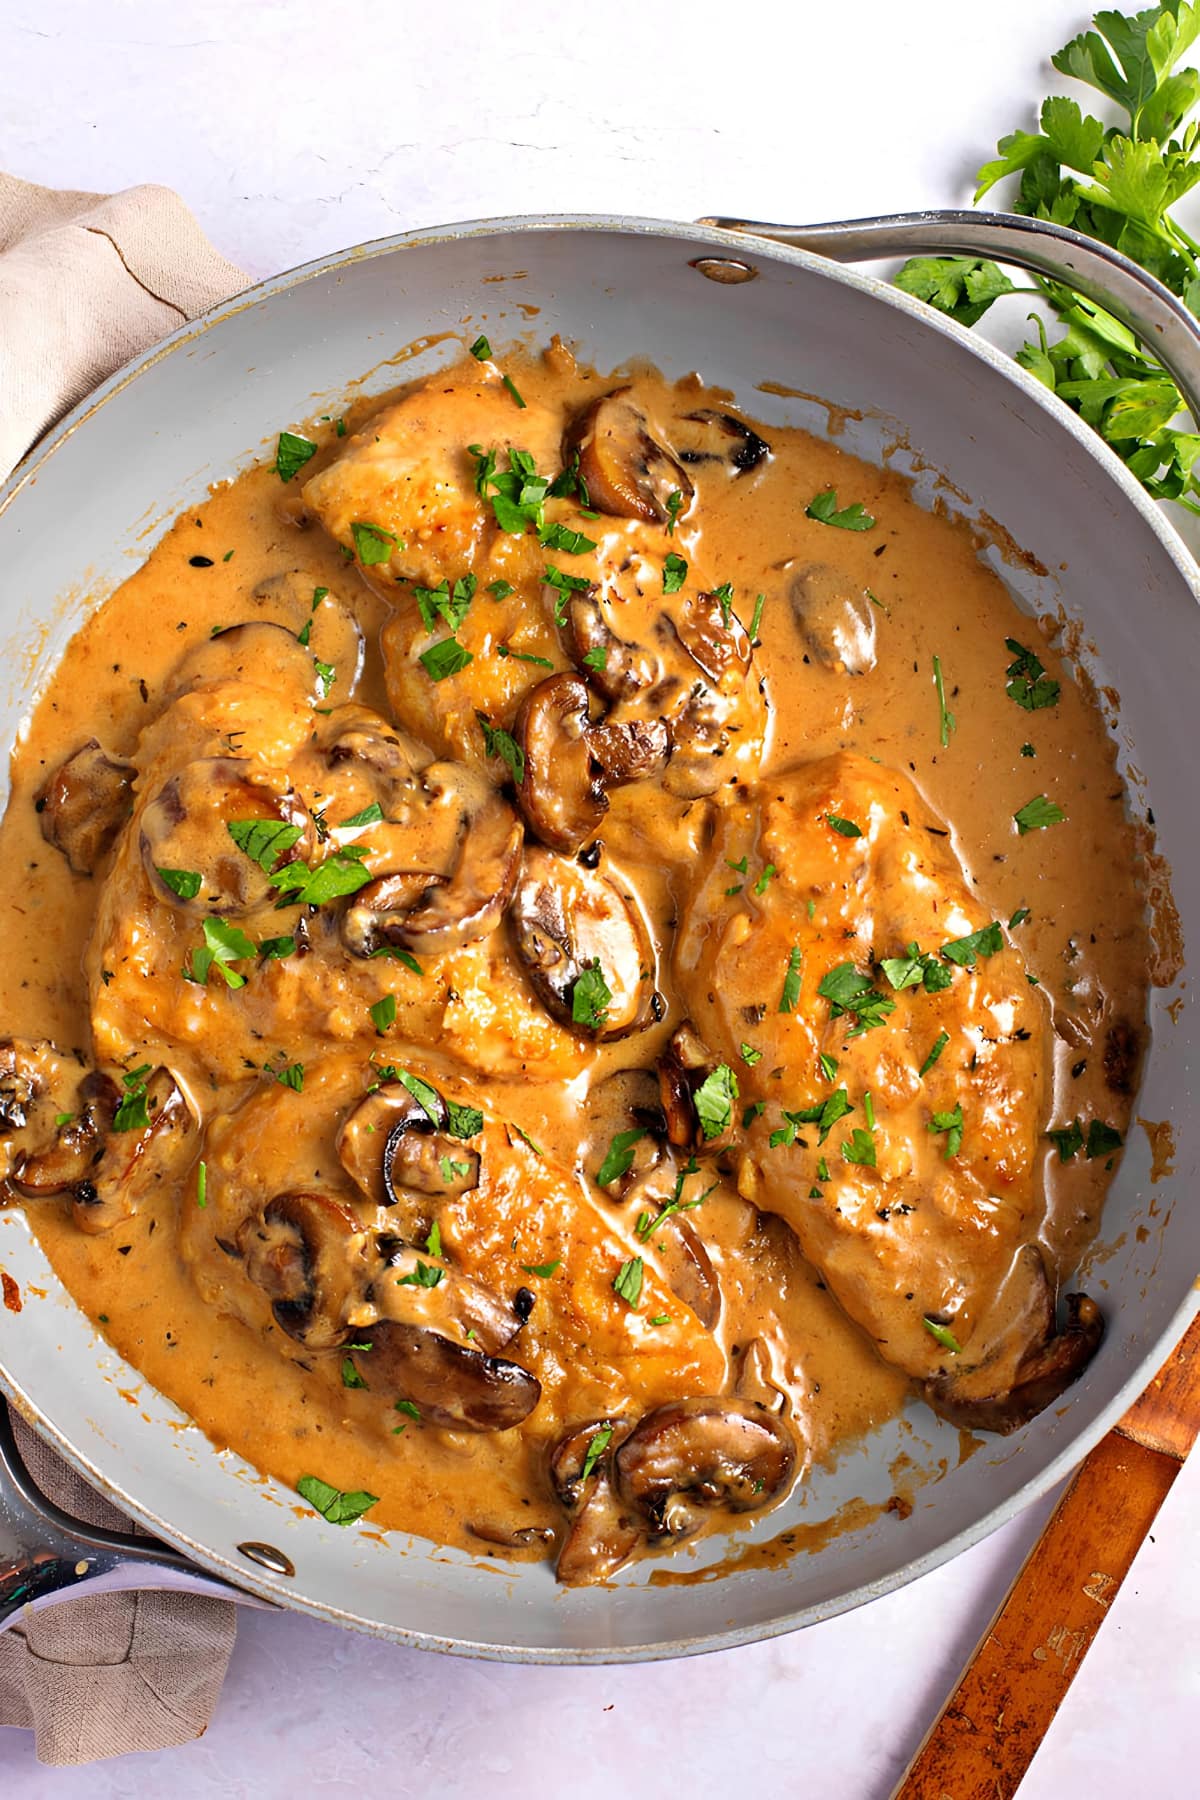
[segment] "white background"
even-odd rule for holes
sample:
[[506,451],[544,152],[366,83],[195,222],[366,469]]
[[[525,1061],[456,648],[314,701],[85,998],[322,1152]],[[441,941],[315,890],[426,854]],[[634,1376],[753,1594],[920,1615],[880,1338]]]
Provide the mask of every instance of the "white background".
[[[255,277],[390,231],[497,213],[598,210],[683,218],[714,212],[803,221],[968,201],[972,174],[1002,132],[1033,124],[1037,100],[1062,86],[1045,59],[1088,20],[1075,0],[857,0],[857,4],[623,0],[538,6],[357,0],[213,0],[187,9],[165,0],[4,0],[0,10],[0,167],[40,183],[106,191],[152,179],[178,188],[218,247]],[[28,1800],[359,1794],[442,1800],[512,1800],[805,1795],[806,1800],[883,1800],[1045,1519],[1048,1501],[917,1586],[794,1638],[673,1665],[607,1670],[540,1669],[463,1663],[376,1644],[296,1617],[245,1615],[224,1695],[206,1739],[179,1750],[66,1773],[39,1769],[26,1734],[0,1732],[0,1791]],[[1025,1782],[1027,1800],[1059,1800],[1068,1783],[1097,1800],[1193,1795],[1200,1709],[1200,1462],[1183,1472]]]

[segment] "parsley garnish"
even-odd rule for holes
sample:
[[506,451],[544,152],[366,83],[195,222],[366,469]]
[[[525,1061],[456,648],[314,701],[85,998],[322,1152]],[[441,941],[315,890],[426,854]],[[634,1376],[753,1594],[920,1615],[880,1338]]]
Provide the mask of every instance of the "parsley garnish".
[[372,1506],[377,1503],[378,1497],[364,1491],[342,1492],[314,1476],[306,1475],[298,1479],[296,1491],[329,1523],[345,1527],[355,1522]]
[[572,987],[572,1021],[591,1030],[600,1030],[606,1022],[608,1008],[613,996],[604,978],[599,959],[595,958],[584,966]]
[[525,755],[522,748],[506,729],[493,726],[483,713],[477,711],[476,716],[483,734],[486,754],[502,760],[508,767],[516,784],[520,785],[524,778],[525,766]]
[[1050,1130],[1046,1135],[1057,1145],[1061,1162],[1070,1162],[1078,1152],[1085,1147],[1088,1161],[1108,1156],[1124,1144],[1120,1133],[1100,1120],[1091,1119],[1086,1136],[1077,1118],[1067,1127]]
[[368,522],[354,521],[350,527],[355,551],[362,566],[368,567],[388,562],[393,552],[404,547],[396,535]]
[[[443,1179],[448,1185],[458,1179],[464,1178],[470,1174],[471,1166],[469,1162],[460,1162],[453,1159],[447,1154],[443,1154],[439,1160],[439,1168]],[[431,1250],[430,1254],[436,1254],[440,1255],[440,1251],[435,1252]]]
[[778,871],[773,863],[768,862],[752,888],[752,892],[756,897],[764,894],[771,879],[777,875]]
[[443,1256],[443,1248],[439,1222],[435,1218],[427,1236],[425,1247],[430,1255],[439,1258]]
[[836,489],[827,489],[815,495],[806,508],[806,516],[824,524],[846,530],[863,532],[874,528],[876,521],[858,501],[838,510]]
[[760,592],[757,596],[749,634],[752,646],[757,643],[765,604],[765,594]]
[[687,580],[688,566],[686,561],[672,551],[667,556],[664,562],[662,576],[662,590],[665,595],[671,595],[681,590]]
[[420,1078],[404,1070],[380,1070],[381,1079],[397,1079],[410,1093],[435,1126],[441,1126],[441,1099],[436,1090]]
[[279,906],[292,904],[319,906],[357,891],[372,879],[370,871],[364,867],[361,859],[369,852],[369,846],[347,845],[337,850],[312,867],[302,862],[287,863],[270,877],[272,884],[281,890],[282,897]]
[[973,968],[979,956],[988,957],[1001,951],[1005,946],[999,921],[994,921],[988,925],[962,938],[948,942],[941,947],[940,956],[960,967]]
[[839,1065],[836,1059],[827,1053],[821,1052],[818,1059],[821,1072],[826,1080],[832,1082],[836,1077]]
[[940,743],[943,748],[948,747],[950,735],[957,727],[957,721],[946,705],[944,681],[940,658],[935,655],[932,659],[935,687],[938,702]]
[[961,1347],[953,1333],[944,1325],[925,1314],[922,1321],[925,1327],[938,1343],[942,1347],[953,1354],[961,1353]]
[[378,1036],[385,1035],[395,1022],[397,1010],[396,998],[394,994],[387,994],[369,1007],[369,1013]]
[[777,1011],[789,1015],[795,1010],[800,998],[802,953],[799,945],[794,945],[790,951]]
[[604,645],[598,645],[588,650],[582,659],[584,666],[599,671],[603,671],[607,668],[608,652],[608,647]]
[[316,452],[317,445],[304,437],[284,430],[279,435],[276,454],[275,469],[281,481],[285,483],[291,480]]
[[314,667],[320,691],[320,698],[327,698],[336,680],[336,671],[333,665],[314,657]]
[[922,1078],[937,1062],[949,1041],[949,1034],[943,1029],[935,1041],[919,1070],[919,1074]]
[[513,398],[519,409],[525,410],[527,404],[523,398],[508,374],[502,374],[503,384]]
[[146,1129],[150,1122],[147,1104],[148,1086],[145,1077],[151,1073],[152,1065],[147,1062],[122,1077],[124,1092],[114,1115],[112,1130],[120,1132]]
[[[834,1125],[854,1110],[846,1089],[842,1086],[821,1103],[813,1107],[794,1111],[783,1110],[785,1125],[772,1133],[770,1141],[773,1147],[794,1144],[801,1125],[814,1123],[818,1126],[818,1143],[823,1145]],[[826,1166],[820,1179],[829,1180],[828,1171]]]
[[640,1302],[644,1273],[644,1265],[642,1257],[633,1257],[622,1264],[612,1283],[612,1287],[618,1296],[623,1299],[632,1310],[637,1310]]
[[606,1424],[595,1432],[589,1442],[579,1478],[581,1483],[589,1478],[612,1439],[614,1427]]
[[728,1065],[720,1063],[707,1077],[695,1093],[693,1102],[704,1139],[709,1140],[719,1137],[731,1127],[733,1115],[733,1102],[738,1096],[738,1085],[736,1075]]
[[420,653],[419,659],[432,681],[439,682],[467,667],[473,660],[473,653],[464,648],[454,636],[441,640]]
[[674,490],[667,496],[666,507],[668,516],[667,527],[667,535],[673,536],[678,518],[683,506],[683,496],[680,490]]
[[477,586],[476,576],[469,574],[456,580],[452,587],[447,577],[436,588],[430,589],[414,584],[413,592],[426,630],[433,631],[440,617],[452,632],[456,632],[463,622],[470,608]]
[[196,1196],[196,1203],[199,1208],[203,1209],[207,1207],[207,1166],[205,1161],[201,1160],[198,1164],[197,1171]]
[[923,952],[917,943],[909,943],[904,957],[882,959],[880,965],[881,971],[893,989],[899,991],[920,985],[929,993],[938,992],[951,985],[954,973],[931,953]]
[[655,1215],[645,1211],[639,1214],[635,1227],[636,1234],[640,1241],[648,1242],[661,1225],[682,1211],[694,1209],[702,1205],[718,1184],[714,1182],[698,1196],[685,1201],[683,1197],[684,1186],[689,1177],[700,1171],[695,1156],[691,1156],[685,1166],[678,1172],[672,1197],[664,1203]]
[[944,1155],[947,1160],[958,1155],[962,1143],[964,1123],[961,1102],[950,1111],[934,1113],[928,1128],[932,1133],[947,1133],[947,1142]]
[[303,1091],[305,1071],[305,1065],[298,1061],[290,1064],[286,1063],[276,1065],[268,1063],[263,1065],[264,1072],[292,1091],[299,1093]]
[[484,361],[491,360],[492,354],[490,343],[486,335],[481,333],[470,347],[470,354],[478,361]]
[[367,1389],[368,1385],[350,1357],[344,1357],[341,1366],[341,1377],[343,1386],[348,1389]]
[[472,444],[468,452],[476,461],[475,488],[480,497],[491,504],[495,520],[501,530],[511,535],[524,535],[531,523],[539,532],[544,525],[544,503],[551,484],[548,479],[537,474],[533,456],[521,449],[511,449],[508,453],[509,468],[502,472],[497,469],[497,452]]
[[562,1265],[561,1259],[557,1259],[550,1262],[539,1264],[521,1264],[523,1271],[542,1279],[550,1279]]
[[272,874],[283,855],[292,848],[303,834],[302,827],[283,823],[275,819],[229,820],[226,829],[237,847],[259,865],[268,875]]
[[516,590],[514,586],[505,579],[496,579],[488,584],[488,591],[497,603],[512,595]]
[[1025,710],[1033,711],[1054,705],[1060,696],[1060,683],[1045,675],[1044,666],[1035,653],[1012,638],[1006,638],[1006,647],[1016,658],[1005,671],[1010,678],[1006,686],[1006,694]]
[[861,827],[853,821],[830,813],[826,815],[826,820],[832,829],[841,836],[850,839],[861,838],[863,834]]
[[483,1130],[484,1118],[482,1111],[474,1107],[458,1103],[452,1100],[445,1100],[450,1135],[466,1140],[477,1135]]
[[549,523],[539,533],[539,540],[544,547],[553,550],[560,550],[566,553],[576,555],[588,553],[597,549],[596,542],[560,523]]
[[234,962],[251,958],[256,955],[254,943],[238,928],[217,917],[209,917],[203,922],[204,946],[192,950],[183,970],[184,978],[201,986],[206,984],[210,970],[215,968],[229,989],[238,989],[245,984],[245,977],[230,966]]
[[1026,804],[1013,815],[1020,834],[1025,835],[1035,830],[1042,829],[1065,819],[1065,812],[1056,804],[1043,795],[1039,795]]
[[637,1128],[615,1134],[610,1141],[607,1151],[596,1173],[595,1180],[603,1188],[628,1172],[634,1160],[634,1146],[646,1136],[645,1130]]
[[365,808],[345,820],[336,828],[340,831],[355,830],[384,821],[384,814],[381,806],[378,801],[373,801]]
[[506,644],[498,644],[496,653],[502,658],[513,658],[535,666],[553,669],[554,665],[550,659],[535,654],[519,651]]
[[445,1276],[445,1270],[427,1265],[418,1257],[414,1271],[397,1279],[397,1285],[409,1285],[425,1289],[432,1289],[438,1286]]
[[877,1167],[874,1137],[870,1131],[859,1128],[853,1128],[851,1139],[843,1141],[841,1149],[844,1160],[850,1163],[864,1166]]
[[760,1049],[756,1049],[744,1040],[740,1046],[740,1057],[749,1066],[753,1066],[762,1060],[763,1053]]
[[156,873],[168,889],[182,899],[189,900],[196,897],[199,892],[201,884],[201,875],[195,871],[156,867]]
[[831,1019],[850,1013],[856,1018],[856,1026],[846,1035],[851,1039],[860,1036],[868,1030],[881,1026],[888,1015],[895,1010],[896,1003],[874,990],[869,978],[858,971],[852,962],[845,962],[832,968],[818,985],[818,993],[831,1002]]

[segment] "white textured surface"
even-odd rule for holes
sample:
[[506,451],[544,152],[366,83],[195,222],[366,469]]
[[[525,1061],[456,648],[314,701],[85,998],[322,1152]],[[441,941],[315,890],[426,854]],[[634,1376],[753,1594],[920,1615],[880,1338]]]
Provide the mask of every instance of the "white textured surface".
[[[220,249],[257,275],[393,230],[500,212],[603,210],[685,218],[712,211],[808,220],[965,201],[970,175],[1003,130],[1029,125],[1048,76],[1044,57],[1086,22],[1086,7],[1067,0],[1008,0],[995,9],[949,0],[858,0],[856,7],[610,0],[607,8],[506,9],[472,0],[435,6],[395,0],[210,1],[202,8],[110,0],[6,0],[0,15],[0,161],[13,173],[47,184],[108,190],[151,179],[178,187]],[[569,1792],[578,1800],[802,1794],[809,1800],[883,1800],[1042,1524],[1045,1502],[945,1569],[867,1609],[786,1640],[674,1665],[622,1670],[532,1669],[456,1662],[379,1645],[300,1618],[246,1614],[222,1704],[205,1740],[180,1750],[66,1773],[38,1769],[26,1734],[0,1732],[0,1792],[27,1800],[119,1800],[168,1791],[174,1800],[362,1792],[427,1800],[530,1800]],[[1028,1800],[1057,1800],[1068,1783],[1102,1800],[1126,1800],[1132,1783],[1167,1800],[1194,1792],[1200,1693],[1200,1464],[1185,1468],[1021,1790]]]

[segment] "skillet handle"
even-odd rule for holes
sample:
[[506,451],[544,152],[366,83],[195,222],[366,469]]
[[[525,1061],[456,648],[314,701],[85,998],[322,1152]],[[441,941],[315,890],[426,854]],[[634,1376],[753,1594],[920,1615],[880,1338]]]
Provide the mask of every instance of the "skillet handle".
[[1062,284],[1104,308],[1131,331],[1172,376],[1196,422],[1200,426],[1200,322],[1167,287],[1119,251],[1064,226],[1023,215],[948,209],[797,226],[719,217],[705,218],[697,222],[741,234],[751,234],[845,262],[887,257],[956,254],[987,257],[1026,269]]
[[186,1557],[155,1538],[105,1530],[71,1518],[44,1496],[34,1484],[20,1454],[6,1404],[0,1398],[0,1633],[17,1620],[26,1607],[38,1610],[81,1595],[135,1589],[170,1589],[259,1605],[256,1599],[193,1566]]

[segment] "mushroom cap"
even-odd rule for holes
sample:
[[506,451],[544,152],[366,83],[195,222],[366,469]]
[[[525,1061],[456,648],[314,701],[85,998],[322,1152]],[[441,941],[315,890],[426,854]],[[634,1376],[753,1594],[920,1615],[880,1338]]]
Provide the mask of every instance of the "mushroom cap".
[[970,1430],[982,1430],[1006,1435],[1022,1426],[1052,1403],[1084,1372],[1102,1341],[1105,1328],[1103,1316],[1095,1302],[1082,1293],[1066,1295],[1067,1323],[1059,1332],[1050,1307],[1043,1334],[1023,1356],[1011,1386],[993,1393],[958,1393],[953,1373],[921,1384],[923,1394],[934,1410],[954,1424]]
[[752,650],[748,633],[730,606],[715,593],[701,592],[688,597],[680,609],[676,622],[676,630],[681,643],[718,693],[727,697],[738,693],[749,673],[752,661]]
[[91,738],[69,757],[46,782],[36,799],[43,836],[49,844],[61,851],[76,874],[92,874],[132,813],[134,765],[110,757],[96,738]]
[[535,1408],[541,1396],[540,1382],[520,1365],[456,1342],[429,1328],[384,1320],[356,1332],[372,1348],[367,1352],[351,1352],[373,1391],[393,1393],[414,1403],[428,1421],[454,1430],[503,1431],[521,1423]]
[[732,413],[717,409],[699,409],[686,414],[674,424],[673,437],[681,462],[689,466],[715,462],[721,463],[732,478],[743,476],[755,469],[771,456],[771,446],[745,422]]
[[102,1143],[117,1105],[117,1089],[107,1077],[80,1069],[78,1063],[63,1056],[50,1041],[9,1037],[0,1041],[0,1180],[22,1198],[35,1199],[65,1191],[87,1177],[101,1153]]
[[145,1098],[148,1124],[139,1130],[118,1130],[109,1108],[116,1091],[106,1076],[96,1078],[98,1083],[107,1083],[110,1093],[96,1087],[99,1115],[108,1121],[99,1156],[85,1178],[74,1185],[72,1214],[78,1229],[93,1235],[103,1233],[136,1214],[148,1195],[179,1177],[193,1157],[198,1121],[181,1087],[169,1070],[161,1066],[147,1076]]
[[264,608],[282,615],[278,621],[295,635],[305,634],[304,645],[311,657],[324,663],[334,670],[336,694],[340,700],[352,694],[361,673],[365,649],[363,632],[356,618],[340,598],[305,569],[290,569],[262,579],[253,589],[249,598]]
[[524,775],[517,791],[518,803],[530,828],[542,842],[559,851],[575,851],[597,830],[609,806],[605,785],[591,749],[588,687],[577,676],[565,673],[549,677],[528,692],[516,717],[514,735],[524,755]]
[[564,445],[566,460],[578,453],[580,471],[592,508],[609,515],[664,524],[671,518],[667,503],[671,493],[680,492],[685,503],[694,495],[694,484],[674,454],[654,436],[645,414],[630,397],[630,389],[625,386],[597,399],[588,406],[568,431]]
[[753,1401],[706,1397],[672,1401],[646,1414],[615,1454],[615,1479],[620,1498],[642,1518],[653,1536],[683,1537],[698,1528],[706,1511],[719,1506],[737,1512],[752,1511],[769,1504],[784,1492],[795,1470],[796,1452],[792,1434],[779,1418]]
[[429,1236],[439,1201],[478,1186],[481,1164],[479,1152],[449,1130],[449,1110],[441,1096],[431,1089],[436,1122],[402,1082],[387,1082],[363,1098],[346,1116],[337,1134],[336,1149],[344,1168],[369,1201],[392,1210],[389,1225],[407,1245],[423,1245]]
[[[310,855],[316,834],[310,815],[286,773],[233,756],[193,760],[169,778],[143,808],[140,823],[140,849],[145,870],[157,897],[180,910],[219,915],[245,914],[279,897],[265,869],[236,843],[228,828],[238,822],[268,821],[298,829],[301,835],[274,860],[273,868]],[[166,883],[159,870],[198,873],[201,883],[195,896],[185,899]]]
[[790,578],[788,593],[793,615],[803,640],[814,657],[826,667],[851,676],[867,674],[875,667],[877,656],[877,634],[876,611],[865,589],[858,588],[848,576],[827,564],[813,563],[800,568]]
[[[609,876],[537,846],[529,847],[509,912],[515,951],[543,1005],[555,1018],[604,1040],[625,1036],[646,1024],[655,987],[656,960],[648,927],[635,895]],[[586,969],[597,967],[611,996],[600,1022],[594,1024],[575,1018],[575,988]]]
[[[605,1581],[633,1555],[645,1535],[640,1522],[616,1492],[612,1478],[613,1454],[630,1430],[630,1421],[615,1417],[596,1418],[573,1427],[552,1450],[549,1462],[550,1483],[571,1521],[559,1552],[555,1576],[563,1586],[583,1586]],[[611,1435],[595,1457],[586,1481],[582,1473],[598,1433],[607,1432]]]
[[249,1278],[267,1293],[275,1319],[282,1330],[312,1350],[327,1349],[339,1344],[347,1337],[349,1311],[359,1298],[365,1278],[364,1251],[367,1239],[349,1206],[330,1194],[312,1190],[294,1190],[273,1196],[260,1215],[245,1222],[237,1237]]
[[187,651],[175,670],[171,693],[172,698],[212,682],[239,681],[285,693],[315,704],[324,697],[324,685],[318,678],[312,651],[300,644],[295,634],[284,626],[259,620],[234,624]]

